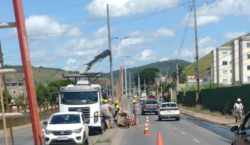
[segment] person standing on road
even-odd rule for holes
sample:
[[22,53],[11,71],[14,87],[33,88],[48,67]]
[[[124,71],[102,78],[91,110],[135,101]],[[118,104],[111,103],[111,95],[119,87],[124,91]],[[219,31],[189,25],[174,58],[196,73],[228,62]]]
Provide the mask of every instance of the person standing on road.
[[111,115],[111,111],[113,108],[109,103],[108,105],[108,100],[106,99],[105,98],[103,103],[104,103],[102,106],[102,111],[105,118],[106,119],[108,119],[110,123],[110,127],[113,127],[114,123],[114,119],[112,113]]
[[244,112],[243,103],[242,105],[241,100],[240,98],[237,99],[237,103],[234,104],[234,111],[236,120],[236,124],[237,123],[239,119],[239,123],[240,121],[241,123],[242,115]]

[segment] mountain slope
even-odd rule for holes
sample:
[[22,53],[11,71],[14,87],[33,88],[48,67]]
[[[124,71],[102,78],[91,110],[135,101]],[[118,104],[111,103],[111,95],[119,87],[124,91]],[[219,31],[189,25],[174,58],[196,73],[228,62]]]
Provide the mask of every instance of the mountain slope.
[[[168,74],[170,74],[174,72],[175,70],[175,60],[167,60],[169,61],[165,61],[152,63],[142,66],[132,68],[128,68],[127,70],[127,74],[128,76],[130,70],[131,75],[131,79],[133,79],[134,75],[142,70],[146,68],[157,68],[161,71],[163,75],[166,75],[166,70],[168,67]],[[183,60],[178,60],[179,65],[182,65],[184,67],[188,66],[191,63]],[[116,72],[115,70],[113,74],[114,76],[114,83],[117,78],[118,80],[119,75],[119,71],[117,69]],[[104,73],[103,76],[107,78],[110,78],[110,73]]]

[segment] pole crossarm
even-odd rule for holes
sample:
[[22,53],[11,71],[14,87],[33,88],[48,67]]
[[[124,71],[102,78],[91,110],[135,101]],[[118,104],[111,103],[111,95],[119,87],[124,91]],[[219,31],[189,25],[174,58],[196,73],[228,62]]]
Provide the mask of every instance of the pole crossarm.
[[23,69],[21,68],[19,69],[0,69],[0,74],[5,74],[18,73],[22,73],[23,71]]
[[11,28],[16,27],[16,22],[3,22],[5,23],[0,23],[0,29],[7,28]]
[[[28,112],[24,112],[26,113],[3,113],[5,114],[5,118],[9,118],[18,117],[29,117],[30,115],[30,113]],[[2,112],[1,114],[0,112],[0,118],[4,117],[3,116]]]

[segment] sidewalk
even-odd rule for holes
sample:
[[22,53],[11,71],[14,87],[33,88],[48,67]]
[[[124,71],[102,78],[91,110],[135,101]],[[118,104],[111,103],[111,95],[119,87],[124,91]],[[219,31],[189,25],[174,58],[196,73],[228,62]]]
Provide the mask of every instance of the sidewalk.
[[180,108],[180,110],[181,114],[182,114],[196,118],[202,120],[212,123],[220,125],[226,126],[230,128],[237,125],[240,125],[240,123],[235,123],[235,120],[233,119],[229,119],[221,117],[215,116],[210,115],[206,114],[199,113],[192,111]]

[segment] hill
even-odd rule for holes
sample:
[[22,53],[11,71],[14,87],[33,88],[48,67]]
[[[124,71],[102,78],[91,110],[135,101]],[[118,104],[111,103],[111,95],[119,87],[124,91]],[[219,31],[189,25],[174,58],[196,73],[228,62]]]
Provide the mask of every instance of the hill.
[[[200,76],[200,78],[201,78],[205,77],[210,76],[211,62],[211,58],[212,56],[210,52],[209,54],[208,54],[205,56],[199,59]],[[197,63],[193,62],[195,63],[192,63],[185,68],[183,72],[185,74],[189,76],[194,76],[195,74],[195,64]]]
[[[127,75],[130,70],[131,75],[131,79],[133,79],[134,75],[142,70],[146,68],[157,68],[161,71],[163,75],[166,75],[166,70],[168,67],[168,74],[170,74],[174,72],[175,70],[175,60],[167,60],[169,61],[165,61],[152,63],[145,65],[137,67],[132,68],[128,68],[127,71]],[[188,66],[191,63],[183,60],[178,60],[179,65],[182,65],[184,67]],[[119,71],[117,69],[116,72],[115,70],[113,74],[114,76],[114,82],[115,84],[115,80],[118,79],[119,75]],[[104,73],[103,76],[107,78],[110,78],[110,73]]]

